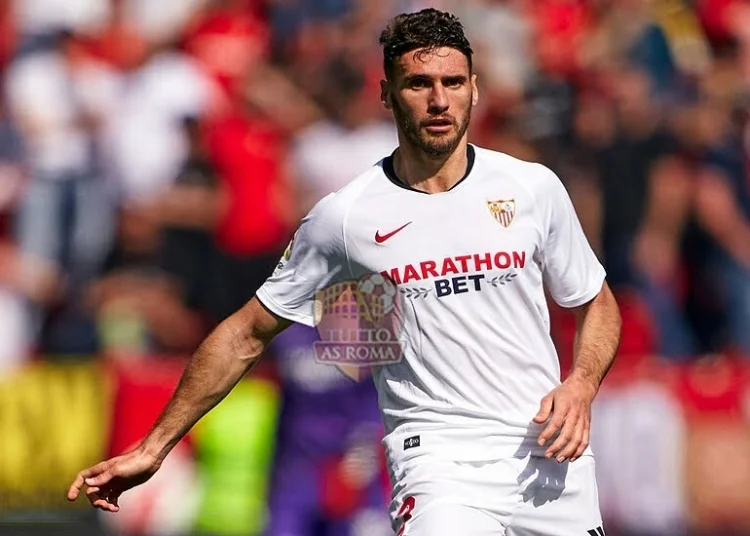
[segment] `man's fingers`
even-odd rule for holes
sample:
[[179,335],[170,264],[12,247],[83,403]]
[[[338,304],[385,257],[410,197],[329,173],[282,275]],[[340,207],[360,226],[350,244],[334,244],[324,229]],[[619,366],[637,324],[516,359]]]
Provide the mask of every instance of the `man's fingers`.
[[590,418],[587,416],[584,421],[584,427],[581,442],[576,452],[571,459],[571,462],[575,461],[582,456],[586,449],[589,445],[590,439]]
[[540,409],[536,416],[534,417],[533,421],[538,424],[546,422],[553,408],[553,397],[550,395],[546,395],[542,400],[540,404]]
[[107,484],[114,476],[111,471],[107,470],[99,475],[93,477],[87,478],[85,480],[86,485],[91,486],[101,486]]
[[558,463],[561,463],[568,459],[576,453],[582,441],[585,422],[585,418],[581,415],[577,419],[572,436],[562,450],[557,456]]
[[80,471],[69,488],[67,496],[68,500],[73,501],[78,497],[84,484],[91,485],[87,480],[97,475],[106,470],[109,465],[109,462],[102,462],[98,464]]
[[112,460],[108,460],[99,463],[89,468],[82,470],[80,474],[86,479],[92,478],[106,471],[113,464]]
[[103,497],[103,493],[100,493],[101,489],[95,487],[96,491],[91,490],[95,488],[91,488],[86,491],[86,496],[90,503],[94,506],[98,506],[100,502],[106,502],[106,499]]
[[100,499],[92,503],[93,506],[104,511],[116,512],[119,511],[119,507],[104,499]]
[[93,507],[106,511],[117,512],[119,509],[118,500],[120,493],[110,489],[103,489],[96,487],[90,487],[86,493],[88,498]]
[[73,482],[68,490],[67,496],[68,500],[73,501],[80,495],[82,489],[86,486],[86,495],[93,507],[106,511],[115,512],[119,511],[118,500],[122,490],[112,489],[112,481],[117,479],[118,475],[121,471],[117,466],[119,458],[113,458],[81,471]]
[[76,500],[85,484],[88,488],[86,493],[93,505],[97,500],[95,496],[100,487],[110,481],[114,475],[109,470],[113,464],[113,460],[107,460],[91,467],[81,470],[78,474],[68,490],[67,498],[70,502]]
[[69,488],[67,495],[67,499],[70,501],[74,501],[78,496],[84,484],[84,477],[80,472],[74,481]]
[[549,424],[545,428],[539,436],[538,443],[541,446],[547,443],[563,425],[567,417],[567,414],[569,410],[568,406],[558,402],[551,416]]
[[559,435],[545,453],[545,457],[549,458],[556,456],[559,451],[563,448],[573,436],[577,419],[577,415],[572,412],[568,412],[564,417],[560,418],[553,415],[553,421],[555,422],[562,421]]
[[564,415],[559,416],[553,415],[553,416],[550,422],[540,435],[539,437],[538,444],[541,446],[545,445],[562,427],[564,424]]

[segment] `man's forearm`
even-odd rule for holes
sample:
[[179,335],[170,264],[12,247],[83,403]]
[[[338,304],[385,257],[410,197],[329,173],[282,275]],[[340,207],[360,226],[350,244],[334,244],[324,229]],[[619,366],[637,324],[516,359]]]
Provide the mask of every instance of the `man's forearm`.
[[605,285],[601,293],[589,304],[576,311],[577,321],[577,329],[574,353],[574,366],[569,376],[571,380],[582,381],[591,385],[595,394],[613,363],[619,346],[621,329],[621,319],[617,303],[609,288]]
[[252,367],[263,351],[265,343],[249,333],[245,333],[246,326],[236,314],[224,321],[205,340],[193,355],[182,376],[173,396],[150,432],[141,444],[142,448],[162,461],[171,450],[203,416],[223,400]]

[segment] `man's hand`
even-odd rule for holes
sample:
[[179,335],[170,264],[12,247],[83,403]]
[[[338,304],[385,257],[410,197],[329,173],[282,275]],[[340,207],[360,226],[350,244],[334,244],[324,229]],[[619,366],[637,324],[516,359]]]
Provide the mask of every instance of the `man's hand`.
[[124,492],[149,480],[159,468],[162,463],[155,457],[139,448],[130,452],[103,462],[80,472],[68,490],[67,497],[69,501],[75,501],[84,485],[87,486],[86,494],[93,507],[106,511],[119,512],[118,498]]
[[543,446],[560,430],[559,435],[545,453],[546,458],[556,457],[557,461],[561,463],[568,459],[572,462],[578,459],[589,445],[591,412],[591,405],[597,390],[594,386],[587,382],[570,378],[561,385],[555,389],[542,399],[540,410],[533,420],[537,424],[548,423],[538,438],[538,445]]

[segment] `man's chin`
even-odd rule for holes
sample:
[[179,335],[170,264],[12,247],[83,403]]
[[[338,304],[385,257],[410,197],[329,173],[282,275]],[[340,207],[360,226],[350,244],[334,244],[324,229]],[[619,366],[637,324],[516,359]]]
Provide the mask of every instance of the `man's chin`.
[[436,158],[448,155],[454,151],[458,144],[457,141],[454,137],[446,136],[435,136],[428,139],[423,139],[421,144],[421,149],[429,156]]

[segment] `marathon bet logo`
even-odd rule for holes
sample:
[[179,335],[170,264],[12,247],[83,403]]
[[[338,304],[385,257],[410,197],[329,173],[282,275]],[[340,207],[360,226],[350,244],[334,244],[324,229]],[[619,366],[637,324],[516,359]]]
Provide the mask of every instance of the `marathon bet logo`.
[[323,289],[315,295],[315,324],[320,339],[313,344],[316,362],[335,365],[349,377],[358,380],[367,375],[369,367],[398,363],[403,357],[403,351],[399,339],[403,324],[401,295],[392,281],[378,273],[370,273],[355,281],[345,281]]

